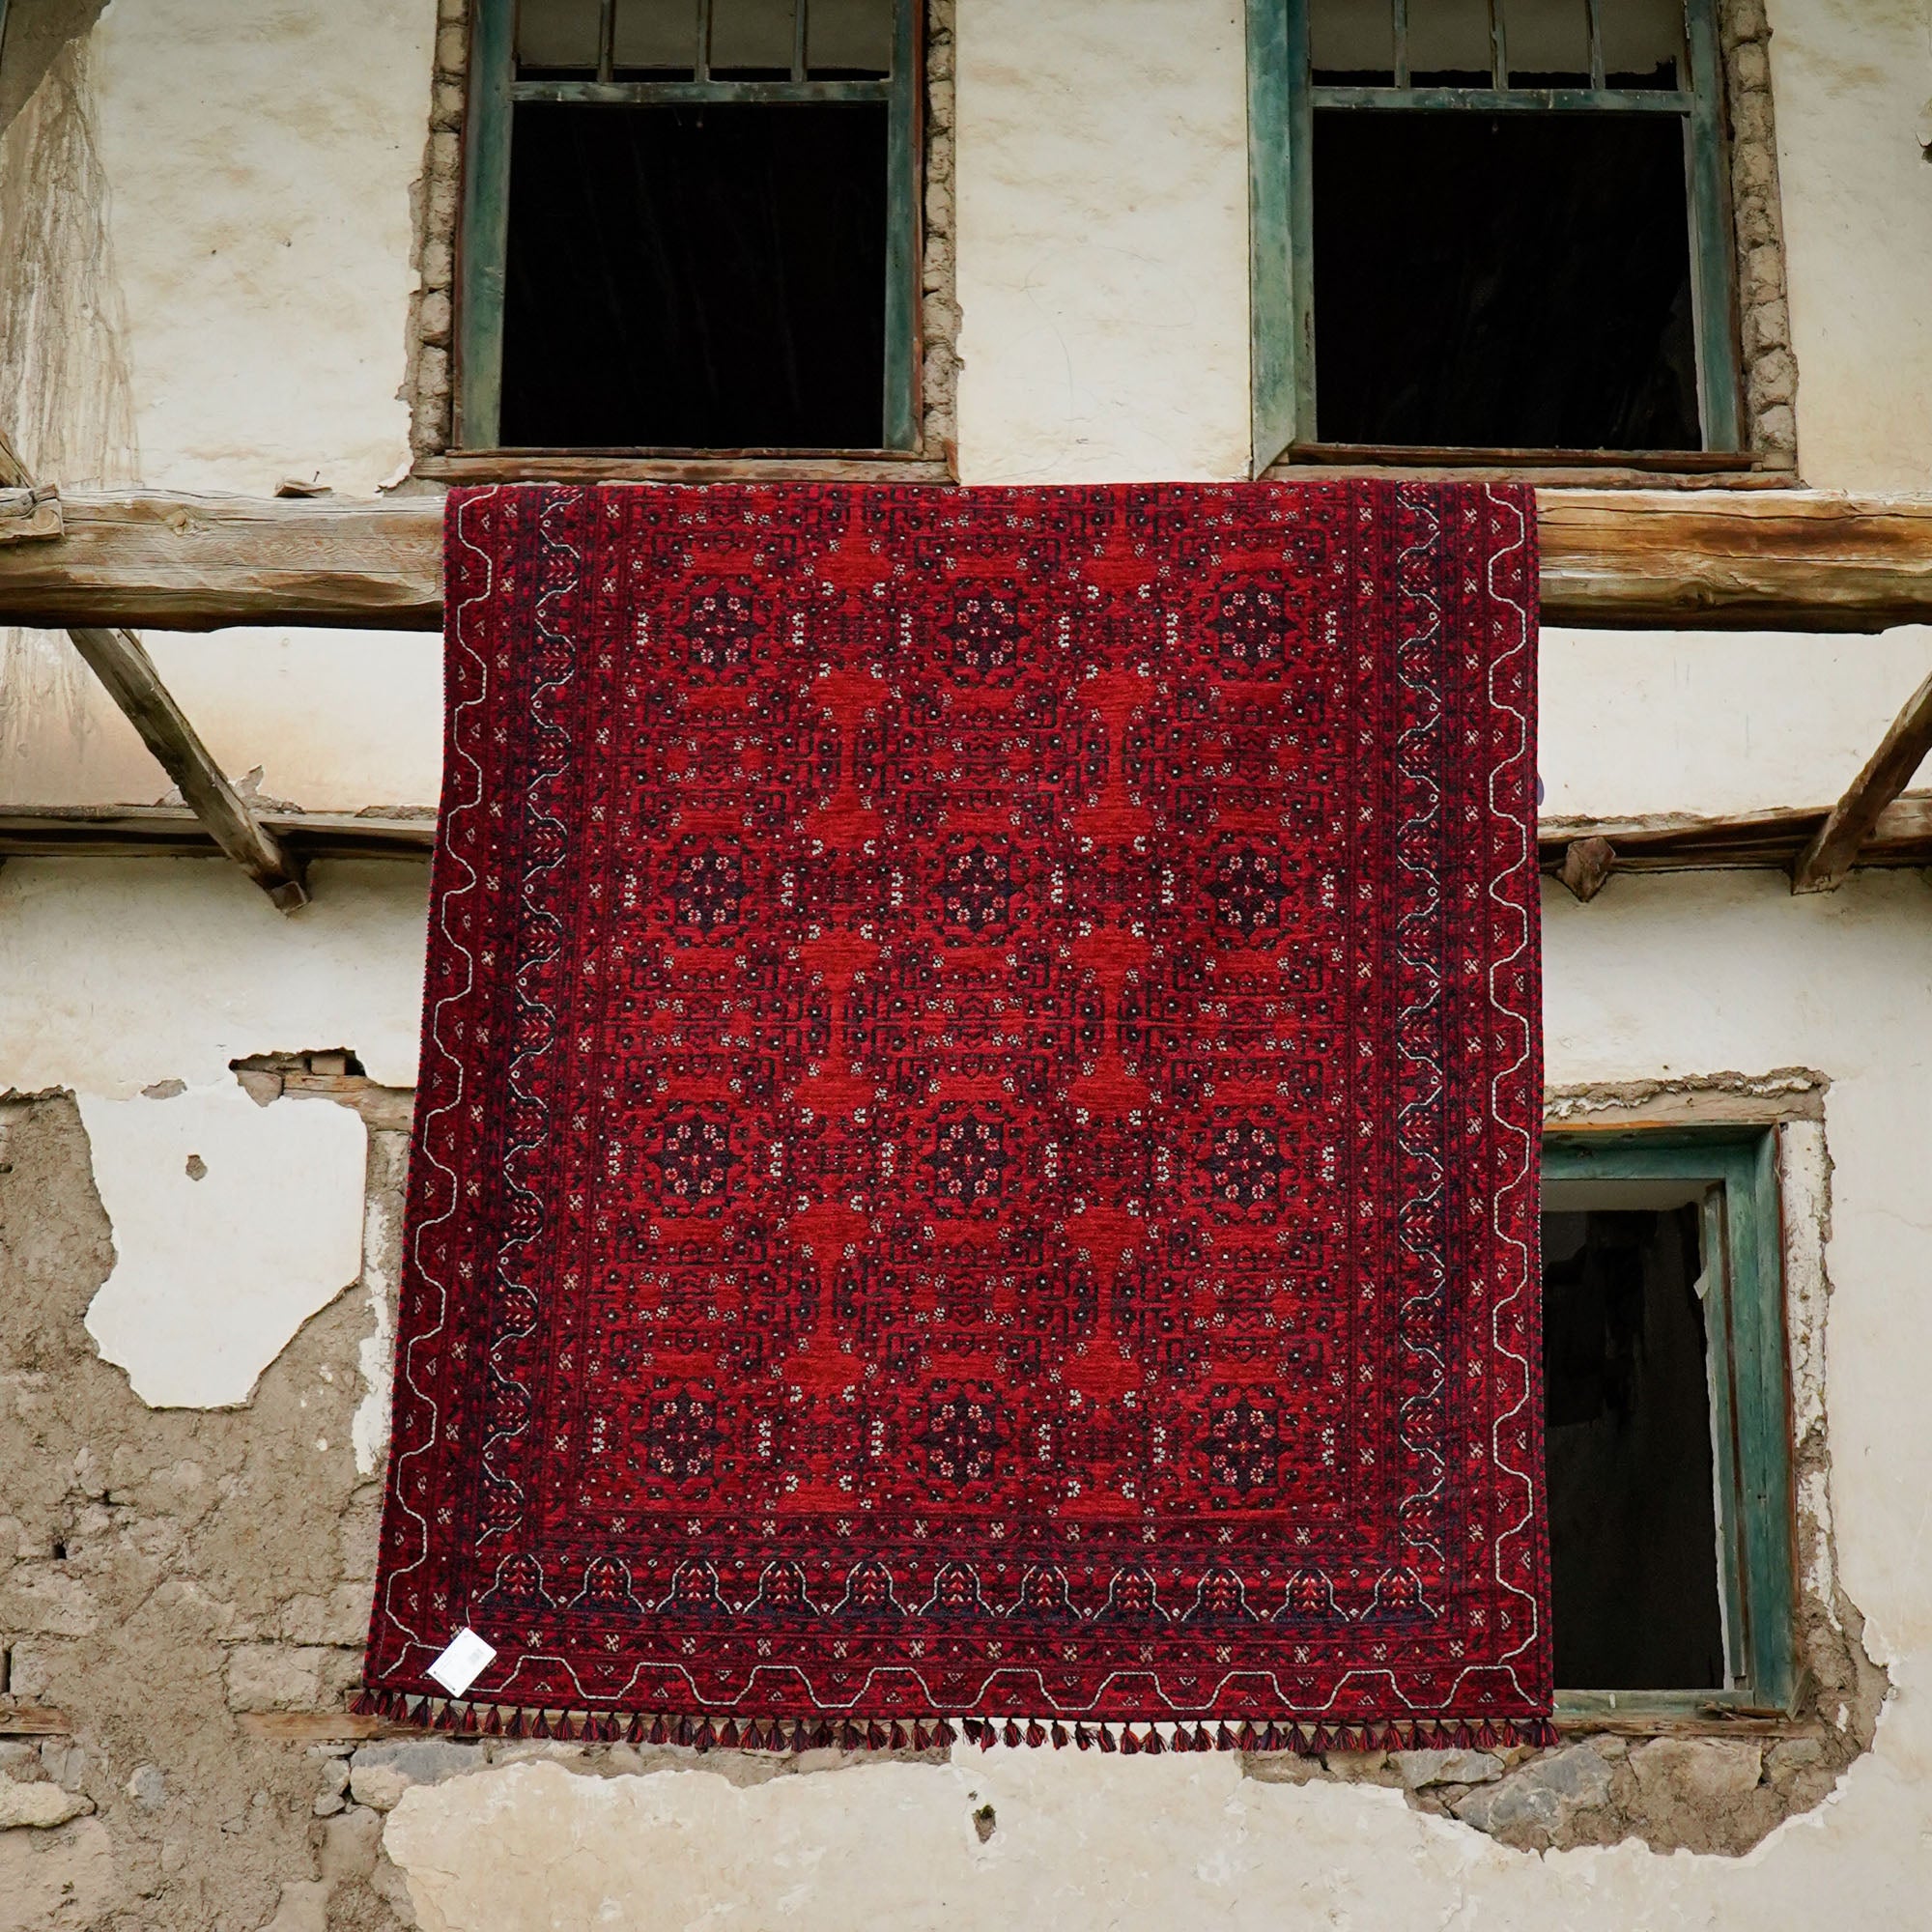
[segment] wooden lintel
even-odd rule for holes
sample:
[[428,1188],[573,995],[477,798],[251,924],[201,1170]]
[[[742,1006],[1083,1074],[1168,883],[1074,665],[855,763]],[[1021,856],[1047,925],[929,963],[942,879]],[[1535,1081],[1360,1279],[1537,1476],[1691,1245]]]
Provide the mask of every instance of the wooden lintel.
[[[145,627],[191,631],[243,624],[435,630],[441,624],[441,498],[436,493],[376,500],[216,497],[142,492],[64,497],[65,533],[56,540],[0,546],[0,623]],[[1871,632],[1932,618],[1932,497],[1865,500],[1795,490],[1563,490],[1539,492],[1542,619],[1560,626]]]
[[[83,807],[0,806],[0,857],[46,857],[212,856],[216,849],[208,828],[185,807],[115,805]],[[434,846],[435,811],[433,807],[350,814],[266,809],[256,812],[257,823],[304,865],[320,859],[427,859]]]
[[309,901],[300,865],[258,820],[215,762],[203,741],[163,683],[138,639],[122,629],[80,626],[69,630],[74,646],[181,791],[187,806],[220,850],[243,869],[283,912],[294,911]]
[[[1613,820],[1577,817],[1544,819],[1538,827],[1540,860],[1544,871],[1560,877],[1574,847],[1597,839],[1611,848],[1614,873],[1752,868],[1788,870],[1830,815],[1827,807],[1776,809],[1738,814],[1659,814]],[[1885,867],[1932,867],[1932,792],[1899,796],[1881,812],[1858,853],[1859,866]]]
[[[1829,815],[1821,806],[1733,814],[1664,814],[1618,819],[1547,818],[1538,825],[1540,867],[1559,878],[1574,849],[1599,839],[1611,848],[1614,873],[1748,868],[1787,870]],[[0,857],[212,856],[215,849],[209,832],[183,807],[52,807],[0,806]],[[428,859],[434,846],[435,810],[413,807],[351,814],[270,809],[259,813],[259,822],[304,863],[324,859]],[[1903,796],[1886,808],[1860,850],[1858,864],[1872,867],[1932,867],[1932,792]]]
[[1932,749],[1932,676],[1927,676],[1891,724],[1875,753],[1796,860],[1791,877],[1794,894],[1834,890],[1858,862],[1862,847]]
[[0,1697],[0,1738],[48,1737],[71,1735],[72,1725],[68,1714],[56,1708],[18,1702],[7,1697]]

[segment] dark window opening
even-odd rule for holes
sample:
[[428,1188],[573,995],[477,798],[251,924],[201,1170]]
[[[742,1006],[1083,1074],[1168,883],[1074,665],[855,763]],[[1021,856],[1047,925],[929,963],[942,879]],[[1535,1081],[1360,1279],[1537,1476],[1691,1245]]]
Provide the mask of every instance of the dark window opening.
[[1325,443],[1547,450],[1695,450],[1701,448],[1683,127],[1673,115],[1411,113],[1329,108],[1314,114],[1314,277],[1317,437]]
[[1547,1213],[1543,1216],[1547,1446],[1556,1682],[1575,1690],[1719,1690],[1726,1685],[1704,1309],[1699,1297],[1700,1211],[1692,1208]]
[[504,312],[500,441],[519,447],[866,448],[881,444],[885,346],[887,109],[875,103],[595,106],[519,101],[514,112]]

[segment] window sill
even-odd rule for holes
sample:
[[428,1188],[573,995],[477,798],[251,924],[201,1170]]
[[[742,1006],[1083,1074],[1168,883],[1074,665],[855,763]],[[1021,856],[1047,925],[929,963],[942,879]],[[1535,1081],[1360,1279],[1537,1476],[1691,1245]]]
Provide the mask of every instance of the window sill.
[[1269,480],[1293,480],[1317,475],[1399,475],[1431,480],[1509,480],[1548,487],[1569,486],[1705,489],[1771,489],[1802,487],[1797,471],[1779,458],[1734,451],[1594,451],[1513,448],[1434,448],[1410,445],[1359,445],[1295,442],[1264,473]]
[[1748,1701],[1749,1693],[1715,1691],[1557,1691],[1552,1721],[1566,1737],[1605,1734],[1631,1736],[1783,1737],[1823,1735],[1819,1720]]
[[417,459],[411,477],[441,484],[480,484],[496,482],[677,482],[879,481],[944,484],[953,480],[948,462],[920,452],[787,450],[688,451],[489,449],[453,451]]

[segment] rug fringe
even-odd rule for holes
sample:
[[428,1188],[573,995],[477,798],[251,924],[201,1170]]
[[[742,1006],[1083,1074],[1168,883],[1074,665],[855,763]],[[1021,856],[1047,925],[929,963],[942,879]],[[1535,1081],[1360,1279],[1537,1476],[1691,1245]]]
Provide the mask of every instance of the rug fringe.
[[1238,1717],[1156,1721],[1075,1719],[1015,1715],[948,1717],[739,1719],[727,1715],[615,1712],[447,1698],[364,1687],[350,1705],[355,1715],[466,1738],[675,1745],[702,1753],[714,1748],[797,1754],[814,1748],[923,1751],[951,1747],[959,1738],[981,1748],[1071,1748],[1130,1755],[1210,1751],[1291,1752],[1311,1756],[1381,1750],[1553,1747],[1562,1741],[1551,1720],[1542,1717],[1284,1721]]

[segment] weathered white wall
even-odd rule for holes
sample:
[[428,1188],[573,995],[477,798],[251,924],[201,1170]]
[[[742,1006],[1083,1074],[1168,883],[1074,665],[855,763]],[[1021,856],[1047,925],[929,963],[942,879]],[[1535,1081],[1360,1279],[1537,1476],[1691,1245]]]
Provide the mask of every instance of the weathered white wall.
[[956,174],[960,338],[959,459],[963,481],[1013,483],[1224,478],[1245,474],[1248,456],[1247,168],[1243,8],[1232,0],[960,0],[957,16]]
[[420,167],[426,138],[434,8],[380,0],[113,0],[95,30],[92,54],[101,157],[111,187],[111,236],[128,320],[126,343],[144,476],[179,488],[269,492],[290,474],[366,495],[407,459],[408,413],[394,394],[403,378],[412,237],[409,189]]
[[1932,174],[1918,136],[1932,84],[1932,14],[1923,0],[1768,0],[1774,93],[1785,226],[1792,337],[1799,367],[1798,419],[1801,468],[1810,484],[1831,490],[1923,492],[1932,486],[1932,305],[1926,301],[1926,267],[1932,260]]

